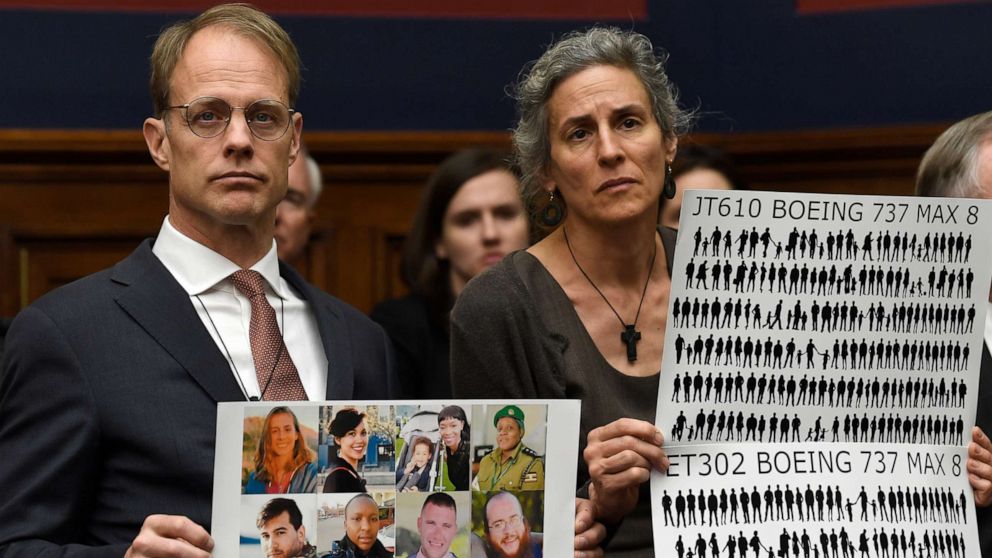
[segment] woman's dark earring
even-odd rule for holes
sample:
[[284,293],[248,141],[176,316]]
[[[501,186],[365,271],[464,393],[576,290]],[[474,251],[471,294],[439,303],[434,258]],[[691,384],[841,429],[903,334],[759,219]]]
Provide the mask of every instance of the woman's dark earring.
[[676,186],[672,171],[671,165],[666,164],[665,178],[664,181],[663,194],[666,199],[673,199],[676,193]]
[[549,201],[540,212],[540,221],[545,227],[552,228],[556,227],[560,224],[564,217],[565,207],[560,198],[555,196],[555,190],[549,193]]

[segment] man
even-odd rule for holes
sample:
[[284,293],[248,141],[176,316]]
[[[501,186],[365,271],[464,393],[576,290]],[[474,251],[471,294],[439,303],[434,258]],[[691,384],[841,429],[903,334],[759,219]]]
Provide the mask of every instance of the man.
[[417,527],[420,538],[420,549],[413,558],[458,558],[449,550],[453,539],[458,531],[456,502],[450,495],[442,492],[436,492],[431,494],[426,498],[417,521]]
[[295,501],[287,498],[274,498],[266,503],[260,512],[256,524],[259,530],[263,554],[268,558],[316,558],[316,548],[307,542],[305,527],[302,522],[302,513]]
[[540,558],[542,554],[542,548],[540,544],[531,540],[531,532],[529,523],[517,498],[512,493],[500,491],[490,496],[485,506],[485,521],[484,530],[486,535],[487,555],[493,558]]
[[367,558],[392,558],[393,554],[387,550],[378,538],[378,534],[380,522],[378,505],[372,497],[365,493],[354,496],[345,506],[345,535],[340,542],[340,547],[345,556],[353,556]]
[[521,442],[525,432],[525,416],[523,411],[515,405],[508,405],[499,410],[494,417],[494,425],[497,430],[497,448],[482,458],[474,484],[477,489],[485,491],[504,490],[544,490],[544,466],[542,457]]
[[[916,191],[918,195],[969,198],[992,199],[992,112],[986,112],[965,119],[953,125],[938,138],[923,157],[916,179]],[[992,412],[988,409],[992,398],[992,358],[989,351],[992,346],[992,288],[990,288],[988,313],[986,317],[980,375],[976,424],[968,450],[967,468],[977,508],[980,543],[983,555],[992,555],[992,492],[992,445],[986,433],[992,431]]]
[[323,184],[320,169],[316,162],[307,152],[305,146],[301,145],[300,153],[293,164],[289,168],[289,178],[288,189],[284,198],[279,204],[277,209],[274,235],[279,259],[298,269],[304,262],[305,250],[309,240],[311,227],[315,217],[314,208],[322,191]]
[[299,57],[286,32],[264,14],[246,5],[220,5],[162,32],[152,54],[152,88],[156,116],[144,122],[144,135],[154,162],[169,173],[169,212],[155,241],[145,241],[131,256],[109,269],[59,289],[20,312],[9,333],[0,385],[0,530],[0,556],[208,556],[217,402],[248,399],[375,399],[389,397],[397,387],[388,340],[383,331],[356,310],[310,286],[288,267],[278,265],[272,236],[277,204],[285,197],[288,168],[298,151],[303,116],[293,111],[299,84]]

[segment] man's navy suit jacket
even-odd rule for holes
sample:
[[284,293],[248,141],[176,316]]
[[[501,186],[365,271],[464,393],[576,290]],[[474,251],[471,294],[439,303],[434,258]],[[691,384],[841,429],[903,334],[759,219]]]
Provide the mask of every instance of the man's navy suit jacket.
[[[20,312],[9,333],[0,386],[0,556],[122,556],[147,515],[159,513],[185,515],[210,530],[217,402],[245,400],[226,358],[213,341],[184,290],[151,251],[151,241],[146,241],[130,256],[113,267],[56,290]],[[307,284],[294,270],[282,265],[281,274],[312,307],[328,361],[326,399],[391,399],[398,389],[390,343],[382,329],[357,310]]]

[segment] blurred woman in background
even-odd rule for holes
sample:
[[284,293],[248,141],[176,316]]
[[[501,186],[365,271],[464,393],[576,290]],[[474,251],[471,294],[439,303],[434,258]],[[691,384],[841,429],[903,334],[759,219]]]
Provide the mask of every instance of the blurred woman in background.
[[660,222],[661,226],[679,229],[679,220],[684,192],[692,189],[715,190],[746,190],[750,189],[740,176],[731,159],[722,151],[716,148],[698,144],[687,144],[680,147],[672,166],[672,176],[675,180],[676,190],[675,195],[671,200],[663,199]]
[[429,180],[421,199],[405,249],[401,276],[412,294],[400,299],[385,301],[374,308],[370,316],[387,331],[397,351],[399,374],[404,397],[420,399],[442,399],[451,397],[449,370],[449,314],[455,300],[469,280],[498,262],[507,254],[528,247],[528,224],[518,190],[519,184],[503,153],[483,149],[465,149],[443,161]]

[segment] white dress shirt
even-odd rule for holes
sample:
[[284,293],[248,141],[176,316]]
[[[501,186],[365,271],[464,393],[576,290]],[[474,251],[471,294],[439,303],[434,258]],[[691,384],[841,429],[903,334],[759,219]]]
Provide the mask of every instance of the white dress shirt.
[[[250,344],[249,331],[251,308],[248,298],[238,292],[229,276],[241,267],[216,252],[184,235],[172,226],[166,216],[152,250],[188,294],[203,324],[230,365],[236,379],[247,397],[261,397]],[[328,363],[310,304],[299,296],[280,275],[274,240],[271,248],[265,256],[249,268],[260,273],[265,280],[266,298],[273,308],[288,351],[299,373],[302,384],[310,400],[326,399],[326,372]]]

